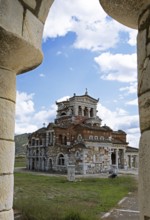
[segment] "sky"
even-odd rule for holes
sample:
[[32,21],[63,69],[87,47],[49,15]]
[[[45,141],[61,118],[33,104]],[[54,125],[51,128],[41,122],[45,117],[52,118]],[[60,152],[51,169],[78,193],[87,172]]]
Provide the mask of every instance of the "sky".
[[106,124],[114,130],[124,130],[127,134],[127,140],[132,147],[138,147],[139,137],[140,136],[137,95],[137,68],[136,41],[137,31],[126,27],[120,24],[108,16],[101,7],[98,0],[86,1],[88,0],[78,0],[74,1],[68,0],[55,0],[49,12],[44,28],[42,44],[42,49],[44,57],[43,62],[39,67],[29,72],[17,76],[17,96],[15,133],[19,134],[32,132],[43,126],[44,122],[47,125],[55,119],[57,109],[55,102],[59,100],[64,100],[70,97],[75,93],[78,95],[83,95],[87,87],[88,94],[94,98],[99,98],[98,109],[97,115],[102,119],[102,125]]

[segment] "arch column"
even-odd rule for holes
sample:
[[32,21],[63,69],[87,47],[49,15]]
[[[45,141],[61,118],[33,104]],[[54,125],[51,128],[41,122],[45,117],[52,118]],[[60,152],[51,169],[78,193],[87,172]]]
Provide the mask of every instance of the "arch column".
[[150,21],[150,4],[149,7],[144,10],[141,14],[139,20],[139,29],[137,41],[138,49],[138,90],[139,106],[140,120],[141,136],[140,141],[139,164],[139,184],[140,208],[141,214],[140,219],[143,220],[150,219],[150,197],[148,196],[150,191],[150,181],[149,183],[150,177]]
[[100,2],[105,10],[106,10],[108,14],[121,23],[129,27],[133,28],[138,29],[137,45],[138,65],[138,97],[139,107],[140,125],[141,133],[139,153],[139,196],[140,220],[146,220],[150,219],[150,196],[148,196],[150,191],[150,2],[145,0],[132,0],[128,1],[112,0],[100,0]]
[[8,216],[8,219],[13,217],[12,205],[13,199],[13,182],[14,176],[13,178],[14,156],[15,152],[14,135],[15,113],[16,88],[15,87],[16,76],[15,72],[4,67],[0,67],[0,122],[0,175],[0,219],[3,219]]
[[84,108],[86,107],[81,106],[81,116],[84,116]]
[[19,0],[4,0],[0,2],[0,220],[12,220],[14,219],[12,207],[13,203],[13,191],[14,181],[13,179],[15,150],[14,141],[15,115],[16,89],[16,75],[30,70],[34,68],[39,65],[42,61],[43,56],[41,50],[41,43],[44,24],[48,12],[53,0],[47,0],[45,1],[41,0],[37,1]]
[[116,155],[116,168],[118,171],[118,154],[119,150],[117,148],[115,153]]
[[88,118],[90,118],[90,109],[92,109],[88,107],[87,109],[88,111]]

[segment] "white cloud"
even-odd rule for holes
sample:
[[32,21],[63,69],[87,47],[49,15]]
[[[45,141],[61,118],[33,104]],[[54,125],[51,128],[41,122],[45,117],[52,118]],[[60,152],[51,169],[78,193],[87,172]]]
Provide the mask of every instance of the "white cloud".
[[26,123],[16,122],[15,127],[15,134],[19,135],[17,134],[31,133],[37,130],[39,128],[35,125],[34,125]]
[[[55,0],[51,8],[45,24],[43,37],[45,41],[48,37],[55,38],[59,36],[65,36],[68,32],[73,32],[77,35],[75,41],[73,45],[75,48],[79,48],[86,49],[94,51],[100,51],[108,49],[114,47],[118,43],[120,38],[119,36],[120,32],[125,32],[129,34],[129,38],[126,43],[131,45],[135,45],[135,32],[132,30],[120,24],[114,20],[108,17],[100,5],[98,0],[86,1],[88,0],[78,0],[74,1],[66,0]],[[111,40],[109,39],[111,35]]]
[[45,77],[45,74],[42,73],[38,75],[41,77]]
[[16,134],[29,133],[34,131],[43,126],[43,122],[47,124],[55,118],[56,112],[56,106],[55,104],[51,106],[50,106],[48,110],[43,110],[36,112],[34,108],[34,99],[33,101],[34,94],[28,94],[24,92],[21,92],[17,91],[16,113],[16,119],[15,132]]
[[[119,32],[117,29],[116,23],[113,20],[107,21],[103,19],[98,21],[92,22],[87,21],[76,23],[76,25],[74,25],[74,31],[76,32],[77,36],[77,37],[73,45],[75,48],[92,50],[93,51],[102,51],[115,46],[119,40]],[[110,34],[111,36],[111,42],[110,39]],[[115,32],[114,30],[115,28]]]
[[65,96],[57,100],[57,102],[67,101],[70,97],[71,96]]
[[[28,94],[24,92],[21,92],[17,91],[16,113],[16,119],[15,132],[16,134],[29,133],[34,131],[43,126],[43,124],[44,122],[47,126],[48,124],[48,123],[53,121],[56,116],[56,112],[57,108],[56,104],[52,104],[47,110],[45,106],[44,105],[40,111],[36,111],[34,107],[34,102],[33,97],[34,99],[34,94]],[[69,99],[69,96],[65,96],[57,100],[59,102]]]
[[29,132],[33,131],[37,129],[37,126],[33,124],[32,126],[31,122],[32,121],[31,119],[34,112],[35,112],[33,99],[34,95],[35,94],[28,94],[24,92],[21,92],[17,91],[16,108],[16,118],[15,133],[17,134],[26,133],[24,132]]
[[95,62],[99,65],[100,69],[101,77],[103,80],[113,80],[121,82],[135,82],[137,79],[137,57],[135,53],[133,54],[112,54],[108,52],[104,53],[103,53],[97,57],[95,57]]
[[129,32],[129,37],[128,44],[132,46],[136,46],[137,40],[137,31],[132,29],[130,29]]
[[137,93],[137,82],[133,82],[128,85],[130,86],[123,87],[119,89],[122,93],[122,91],[125,92],[126,95],[131,94]]
[[130,146],[135,147],[137,147],[137,144],[139,140],[139,116],[137,115],[130,115],[129,113],[122,109],[118,108],[114,111],[109,110],[109,109],[102,105],[103,104],[98,103],[98,116],[102,119],[102,123],[107,125],[114,130],[124,130],[127,134],[127,136]]
[[54,104],[52,105],[51,105],[49,110],[42,110],[36,113],[35,114],[33,118],[34,122],[35,121],[41,122],[39,124],[39,126],[43,124],[44,123],[48,124],[48,123],[52,121],[56,115],[56,105]]
[[127,138],[128,143],[129,141],[129,146],[132,146],[138,148],[139,146],[140,133],[140,129],[138,128],[134,128],[130,129],[127,129],[127,135],[128,133]]
[[34,95],[35,94],[28,94],[24,92],[21,93],[17,91],[17,96],[16,100],[17,104],[16,107],[16,118],[19,118],[23,116],[21,115],[27,115],[34,112],[35,111],[34,108],[34,104],[32,100]]
[[57,56],[62,54],[62,51],[57,51],[56,56],[57,54]]
[[136,99],[126,102],[126,105],[133,105],[138,106],[138,99],[136,97]]

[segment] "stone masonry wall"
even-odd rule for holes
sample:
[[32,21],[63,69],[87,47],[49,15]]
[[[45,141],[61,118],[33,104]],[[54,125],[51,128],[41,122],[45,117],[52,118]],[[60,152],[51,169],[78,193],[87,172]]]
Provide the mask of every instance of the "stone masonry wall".
[[45,20],[53,0],[0,0],[0,126],[0,194],[0,220],[10,220],[14,219],[12,207],[13,199],[13,191],[14,179],[13,175],[14,165],[14,154],[15,150],[14,141],[15,112],[16,92],[16,74],[21,73],[34,68],[39,65],[42,61],[41,42],[43,29]]
[[138,90],[139,102],[140,124],[141,131],[140,148],[140,154],[139,179],[140,183],[139,186],[140,208],[140,219],[143,220],[150,219],[150,198],[149,194],[150,190],[150,161],[149,157],[150,153],[150,21],[150,4],[142,13],[139,18],[139,31],[137,40],[138,48]]

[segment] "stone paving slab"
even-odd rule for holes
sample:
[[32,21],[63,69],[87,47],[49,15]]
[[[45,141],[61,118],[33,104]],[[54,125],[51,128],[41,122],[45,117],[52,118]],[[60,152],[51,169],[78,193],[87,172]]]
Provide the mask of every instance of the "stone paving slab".
[[109,212],[104,214],[102,217],[103,220],[139,220],[139,216],[138,201],[137,193],[131,193],[126,197],[125,197],[119,202],[117,207],[113,209]]

